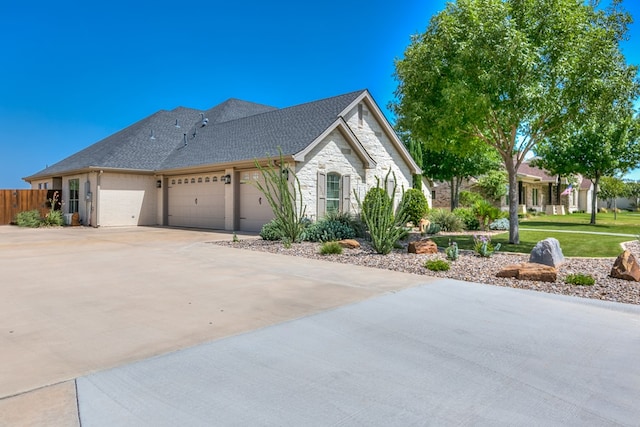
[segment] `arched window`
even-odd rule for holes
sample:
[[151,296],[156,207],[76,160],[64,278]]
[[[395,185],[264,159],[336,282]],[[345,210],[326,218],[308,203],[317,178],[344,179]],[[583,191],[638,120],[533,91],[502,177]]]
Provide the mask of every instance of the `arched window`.
[[326,200],[326,211],[327,213],[340,211],[340,175],[337,173],[327,173]]

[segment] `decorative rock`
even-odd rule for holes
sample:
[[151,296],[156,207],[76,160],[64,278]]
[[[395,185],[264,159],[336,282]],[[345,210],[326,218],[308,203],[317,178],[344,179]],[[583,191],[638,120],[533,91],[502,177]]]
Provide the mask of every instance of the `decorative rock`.
[[621,255],[619,255],[615,261],[610,274],[611,277],[626,280],[640,282],[640,266],[634,255],[630,252],[625,250]]
[[503,267],[496,275],[496,277],[513,278],[520,280],[527,280],[545,282],[555,282],[557,279],[557,269],[553,267],[536,263],[521,263],[523,264],[510,265]]
[[425,233],[427,229],[428,229],[430,225],[430,221],[424,218],[422,218],[419,222],[418,226],[421,233]]
[[360,248],[360,243],[357,241],[353,239],[345,239],[338,242],[341,246],[345,248],[352,249]]
[[537,243],[530,255],[529,262],[532,263],[542,264],[553,267],[556,267],[564,262],[564,257],[558,240],[554,238],[547,238]]
[[408,253],[423,254],[434,254],[438,252],[437,246],[435,242],[429,239],[427,240],[422,240],[418,241],[410,242],[408,246]]

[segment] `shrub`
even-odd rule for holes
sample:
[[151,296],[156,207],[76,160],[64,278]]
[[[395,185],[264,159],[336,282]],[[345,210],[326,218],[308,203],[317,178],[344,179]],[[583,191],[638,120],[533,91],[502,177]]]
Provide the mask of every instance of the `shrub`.
[[457,208],[452,211],[463,223],[466,230],[479,230],[480,224],[474,213],[472,208]]
[[510,224],[508,219],[504,218],[501,218],[496,220],[489,224],[489,229],[494,230],[509,230],[509,226]]
[[334,220],[348,226],[354,230],[356,237],[364,237],[365,233],[365,227],[361,220],[359,215],[354,215],[350,213],[346,212],[339,212],[336,211],[332,212],[328,212],[324,219]]
[[426,261],[425,266],[428,270],[433,271],[447,271],[451,268],[450,267],[449,263],[444,260],[439,259],[435,260],[430,260]]
[[18,226],[23,227],[36,228],[42,226],[42,221],[40,217],[40,214],[38,210],[31,210],[29,211],[25,211],[21,212],[16,215],[15,221]]
[[448,260],[455,261],[459,258],[459,249],[456,242],[451,243],[451,241],[446,249],[445,247],[445,253],[447,257]]
[[461,191],[459,195],[459,207],[471,207],[478,201],[482,200],[482,196],[479,193],[467,191]]
[[58,210],[51,210],[45,217],[42,221],[42,224],[46,226],[62,226],[64,222],[62,212]]
[[491,237],[484,235],[475,235],[474,238],[474,249],[477,254],[482,257],[489,257],[493,255],[497,251],[500,249],[501,244],[499,243],[494,246],[491,241]]
[[485,230],[487,225],[491,222],[500,217],[501,213],[499,209],[495,207],[489,202],[485,200],[477,201],[473,206],[473,212],[478,219],[482,230]]
[[425,233],[428,234],[436,234],[440,232],[441,230],[441,229],[440,225],[433,223],[431,223],[428,228],[427,228]]
[[281,231],[279,225],[277,224],[277,220],[274,219],[267,223],[264,224],[259,234],[263,240],[273,241],[277,241],[282,239]]
[[428,212],[428,202],[422,191],[412,188],[410,188],[404,193],[401,201],[401,205],[408,218],[408,220],[412,222],[414,226],[418,226],[419,222]]
[[441,209],[438,209],[430,211],[429,218],[432,224],[436,224],[440,226],[441,231],[449,232],[453,232],[462,231],[463,227],[463,223],[454,213]]
[[314,242],[327,242],[353,238],[357,235],[351,226],[336,219],[324,218],[308,226],[302,234],[302,240],[306,240]]
[[[299,241],[304,228],[306,206],[303,202],[301,187],[299,180],[295,174],[287,168],[281,150],[280,151],[279,162],[272,159],[264,167],[255,160],[255,165],[260,170],[265,182],[255,181],[255,185],[267,200],[275,216],[275,226],[279,228],[279,234],[286,247],[293,243]],[[293,180],[292,184],[288,181],[291,174]]]
[[[385,188],[381,188],[379,179],[375,188],[371,188],[367,193],[363,202],[360,201],[357,194],[355,194],[356,200],[360,206],[362,222],[367,226],[372,247],[378,254],[388,254],[393,248],[396,243],[406,231],[402,227],[407,221],[407,217],[401,204],[397,212],[394,214],[392,199],[385,189],[387,188],[390,171],[386,176],[383,184]],[[395,194],[396,186],[394,186],[391,194]]]
[[578,273],[576,274],[571,274],[567,275],[565,279],[565,283],[574,285],[585,286],[591,286],[595,284],[595,280],[592,276],[587,274]]
[[333,241],[329,242],[327,242],[323,243],[320,249],[320,253],[323,255],[334,254],[342,254],[343,250],[342,246],[337,242]]

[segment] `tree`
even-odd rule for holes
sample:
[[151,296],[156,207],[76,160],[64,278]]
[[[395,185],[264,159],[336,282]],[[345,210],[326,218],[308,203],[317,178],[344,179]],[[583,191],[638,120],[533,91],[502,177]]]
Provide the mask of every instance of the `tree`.
[[493,170],[482,176],[478,181],[476,185],[484,197],[491,201],[496,202],[500,201],[502,197],[507,196],[507,180],[506,173],[502,170]]
[[624,182],[620,178],[612,177],[602,177],[600,184],[597,190],[597,194],[600,199],[608,200],[608,207],[613,203],[614,213],[614,219],[617,219],[617,208],[616,199],[620,197],[624,197],[627,193],[626,191],[627,189]]
[[625,182],[626,191],[625,191],[628,195],[627,197],[632,201],[632,205],[634,209],[638,209],[640,204],[640,181],[629,180]]
[[517,170],[527,155],[537,144],[558,132],[587,106],[598,98],[596,87],[603,75],[635,75],[635,70],[625,66],[619,46],[631,17],[620,9],[620,0],[614,0],[607,10],[597,10],[597,0],[588,4],[574,0],[458,0],[447,4],[445,10],[433,17],[425,33],[413,37],[402,59],[396,61],[396,78],[399,82],[392,108],[397,117],[397,126],[434,149],[457,136],[466,146],[460,147],[462,154],[470,151],[468,142],[478,140],[497,150],[509,175],[509,243],[519,243],[517,208]]
[[451,145],[438,150],[431,150],[424,144],[422,154],[422,164],[423,174],[434,180],[449,182],[451,191],[451,211],[459,206],[459,200],[460,188],[463,180],[482,175],[501,166],[495,150],[488,150],[486,146],[479,146],[478,149],[470,153],[463,154],[451,147]]

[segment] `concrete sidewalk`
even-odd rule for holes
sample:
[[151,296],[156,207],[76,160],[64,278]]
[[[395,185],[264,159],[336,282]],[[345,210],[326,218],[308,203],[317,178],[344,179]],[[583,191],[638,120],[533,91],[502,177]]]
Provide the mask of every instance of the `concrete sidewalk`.
[[[19,417],[12,425],[38,425],[36,420],[43,415],[46,425],[63,416],[71,388],[63,383],[83,375],[309,315],[385,293],[430,282],[430,278],[394,272],[221,247],[206,242],[220,239],[231,240],[231,234],[158,228],[86,228],[30,229],[2,226],[0,230],[0,293],[0,416],[0,426]],[[44,405],[27,404],[35,397],[23,393],[38,389]]]
[[388,294],[307,317],[79,378],[77,384],[80,419],[83,426],[270,425],[321,426],[331,425],[362,426],[455,425],[636,426],[640,417],[640,368],[636,360],[640,350],[640,307],[440,279],[437,283]]

